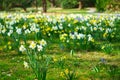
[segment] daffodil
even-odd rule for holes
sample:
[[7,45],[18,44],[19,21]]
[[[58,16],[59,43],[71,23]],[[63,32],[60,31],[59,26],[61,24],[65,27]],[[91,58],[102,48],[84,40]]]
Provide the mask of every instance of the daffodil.
[[45,46],[47,43],[43,38],[40,42],[40,45]]
[[69,70],[67,69],[65,69],[65,74],[68,74],[69,72]]
[[3,35],[6,31],[6,28],[5,27],[2,31]]
[[62,72],[60,72],[60,76],[63,77],[64,77],[64,73]]
[[34,49],[36,48],[36,43],[33,41],[32,41],[29,47],[29,48]]
[[103,35],[104,39],[105,38],[107,37],[107,33],[105,32]]
[[16,32],[19,34],[22,34],[22,29],[21,28],[17,28]]
[[26,29],[25,32],[25,34],[28,34],[32,32],[28,29]]
[[26,49],[22,44],[19,49],[19,51],[24,52]]
[[42,45],[37,45],[37,49],[38,51],[42,51],[43,49]]
[[29,66],[27,62],[25,60],[23,64],[24,66],[24,68],[29,68]]
[[10,37],[13,32],[13,30],[11,30],[7,33],[8,37],[9,35]]
[[69,35],[71,39],[75,39],[76,38],[74,34],[70,33],[70,35]]
[[93,38],[89,33],[88,37],[88,41],[94,42],[94,39]]

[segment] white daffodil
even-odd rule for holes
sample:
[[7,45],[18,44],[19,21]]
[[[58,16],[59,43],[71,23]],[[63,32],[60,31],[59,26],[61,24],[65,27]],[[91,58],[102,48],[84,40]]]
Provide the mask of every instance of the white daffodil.
[[78,32],[74,32],[74,35],[77,36],[78,34]]
[[30,29],[31,31],[35,31],[36,30],[36,26],[31,26]]
[[25,34],[28,34],[32,32],[28,29],[26,29],[25,32]]
[[86,31],[87,28],[84,26],[82,26],[81,29]]
[[19,51],[24,52],[26,49],[22,44],[19,49]]
[[21,28],[17,28],[16,32],[19,34],[22,34],[22,29]]
[[3,35],[6,31],[6,30],[5,27],[2,31]]
[[91,24],[90,23],[86,23],[87,26],[91,26]]
[[92,37],[88,37],[88,41],[91,41],[92,39]]
[[36,48],[36,43],[33,41],[32,41],[29,47],[29,48],[34,49]]
[[39,32],[39,28],[36,28],[35,31],[37,34]]
[[52,29],[53,30],[58,30],[58,27],[57,26],[53,26]]
[[63,26],[61,25],[60,24],[59,29],[63,29]]
[[103,31],[103,28],[101,27],[99,27],[100,31]]
[[68,24],[68,27],[71,27],[71,24]]
[[86,38],[85,37],[85,35],[81,33],[79,33],[79,37],[82,39]]
[[112,29],[111,28],[107,28],[106,31],[106,33],[111,33],[112,31]]
[[71,35],[69,35],[71,39],[75,39],[75,35],[71,33],[69,34]]
[[7,34],[9,37],[13,32],[13,30],[10,30]]
[[97,27],[92,28],[96,31],[97,29]]
[[29,66],[27,62],[25,60],[23,64],[24,66],[24,68],[29,68]]
[[45,46],[47,43],[43,38],[40,42],[40,45]]
[[42,45],[37,45],[37,49],[38,51],[42,51],[43,49]]
[[88,41],[94,42],[94,39],[93,38],[89,33],[88,37]]

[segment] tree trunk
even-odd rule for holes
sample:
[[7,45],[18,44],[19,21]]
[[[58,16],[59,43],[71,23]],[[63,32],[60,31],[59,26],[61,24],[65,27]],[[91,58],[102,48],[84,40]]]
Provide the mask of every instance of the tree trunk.
[[55,7],[55,0],[51,0],[51,7]]
[[47,1],[46,0],[42,0],[42,4],[43,12],[46,13],[47,11]]
[[55,0],[47,0],[50,2],[51,6],[51,7],[55,7]]
[[79,9],[82,9],[82,3],[83,2],[79,1]]
[[3,8],[4,7],[0,6],[0,10],[3,10]]
[[36,11],[38,11],[38,2],[39,1],[35,0],[35,3]]

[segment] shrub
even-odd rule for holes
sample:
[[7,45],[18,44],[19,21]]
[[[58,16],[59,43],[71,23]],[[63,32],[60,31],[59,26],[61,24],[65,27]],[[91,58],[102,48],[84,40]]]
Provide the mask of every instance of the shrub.
[[101,12],[106,10],[106,8],[109,2],[109,0],[96,0],[96,6],[97,10]]
[[78,1],[76,0],[72,1],[74,0],[63,0],[62,3],[62,8],[67,9],[74,8],[78,7]]
[[107,6],[107,10],[112,12],[113,11],[120,11],[120,2],[119,4],[120,0],[111,0],[109,4]]
[[[72,6],[74,5],[75,2],[75,8],[76,7],[80,7],[77,5],[79,4],[79,0],[61,0],[56,0],[56,5],[55,3],[56,7],[62,7],[60,6],[67,3],[67,5],[63,5],[66,6],[68,6],[69,5],[71,9],[71,5]],[[96,0],[80,0],[82,2],[82,6],[85,7],[94,7],[96,2]],[[73,5],[69,4],[70,3],[73,3],[71,4]],[[70,2],[68,4],[68,1]],[[72,7],[73,9],[74,7]]]
[[56,0],[55,3],[56,8],[57,7],[61,7],[62,0]]
[[96,2],[96,0],[81,0],[82,2],[83,7],[94,7]]
[[0,0],[0,10],[8,10],[15,7],[26,8],[32,6],[32,3],[35,1],[30,0],[24,1],[26,0]]

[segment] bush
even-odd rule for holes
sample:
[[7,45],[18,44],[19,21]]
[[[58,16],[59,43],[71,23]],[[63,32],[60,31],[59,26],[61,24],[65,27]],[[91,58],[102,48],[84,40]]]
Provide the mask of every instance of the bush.
[[105,11],[107,6],[109,2],[109,0],[96,0],[96,6],[97,10],[101,12]]
[[57,7],[61,7],[62,0],[56,0],[55,3],[56,8]]
[[15,7],[19,7],[24,8],[22,7],[26,8],[31,6],[33,2],[32,0],[26,0],[28,1],[22,0],[0,0],[0,10],[8,10]]
[[5,10],[9,9],[9,8],[11,1],[9,0],[8,1],[6,0],[2,1],[2,0],[0,2],[0,10]]
[[120,0],[111,0],[109,4],[107,6],[107,10],[112,12],[113,11],[120,11],[120,2],[119,4]]
[[96,0],[81,0],[83,5],[83,7],[95,7]]
[[78,0],[73,0],[75,1],[71,0],[63,0],[62,3],[62,8],[67,9],[73,8],[77,8],[78,6]]

